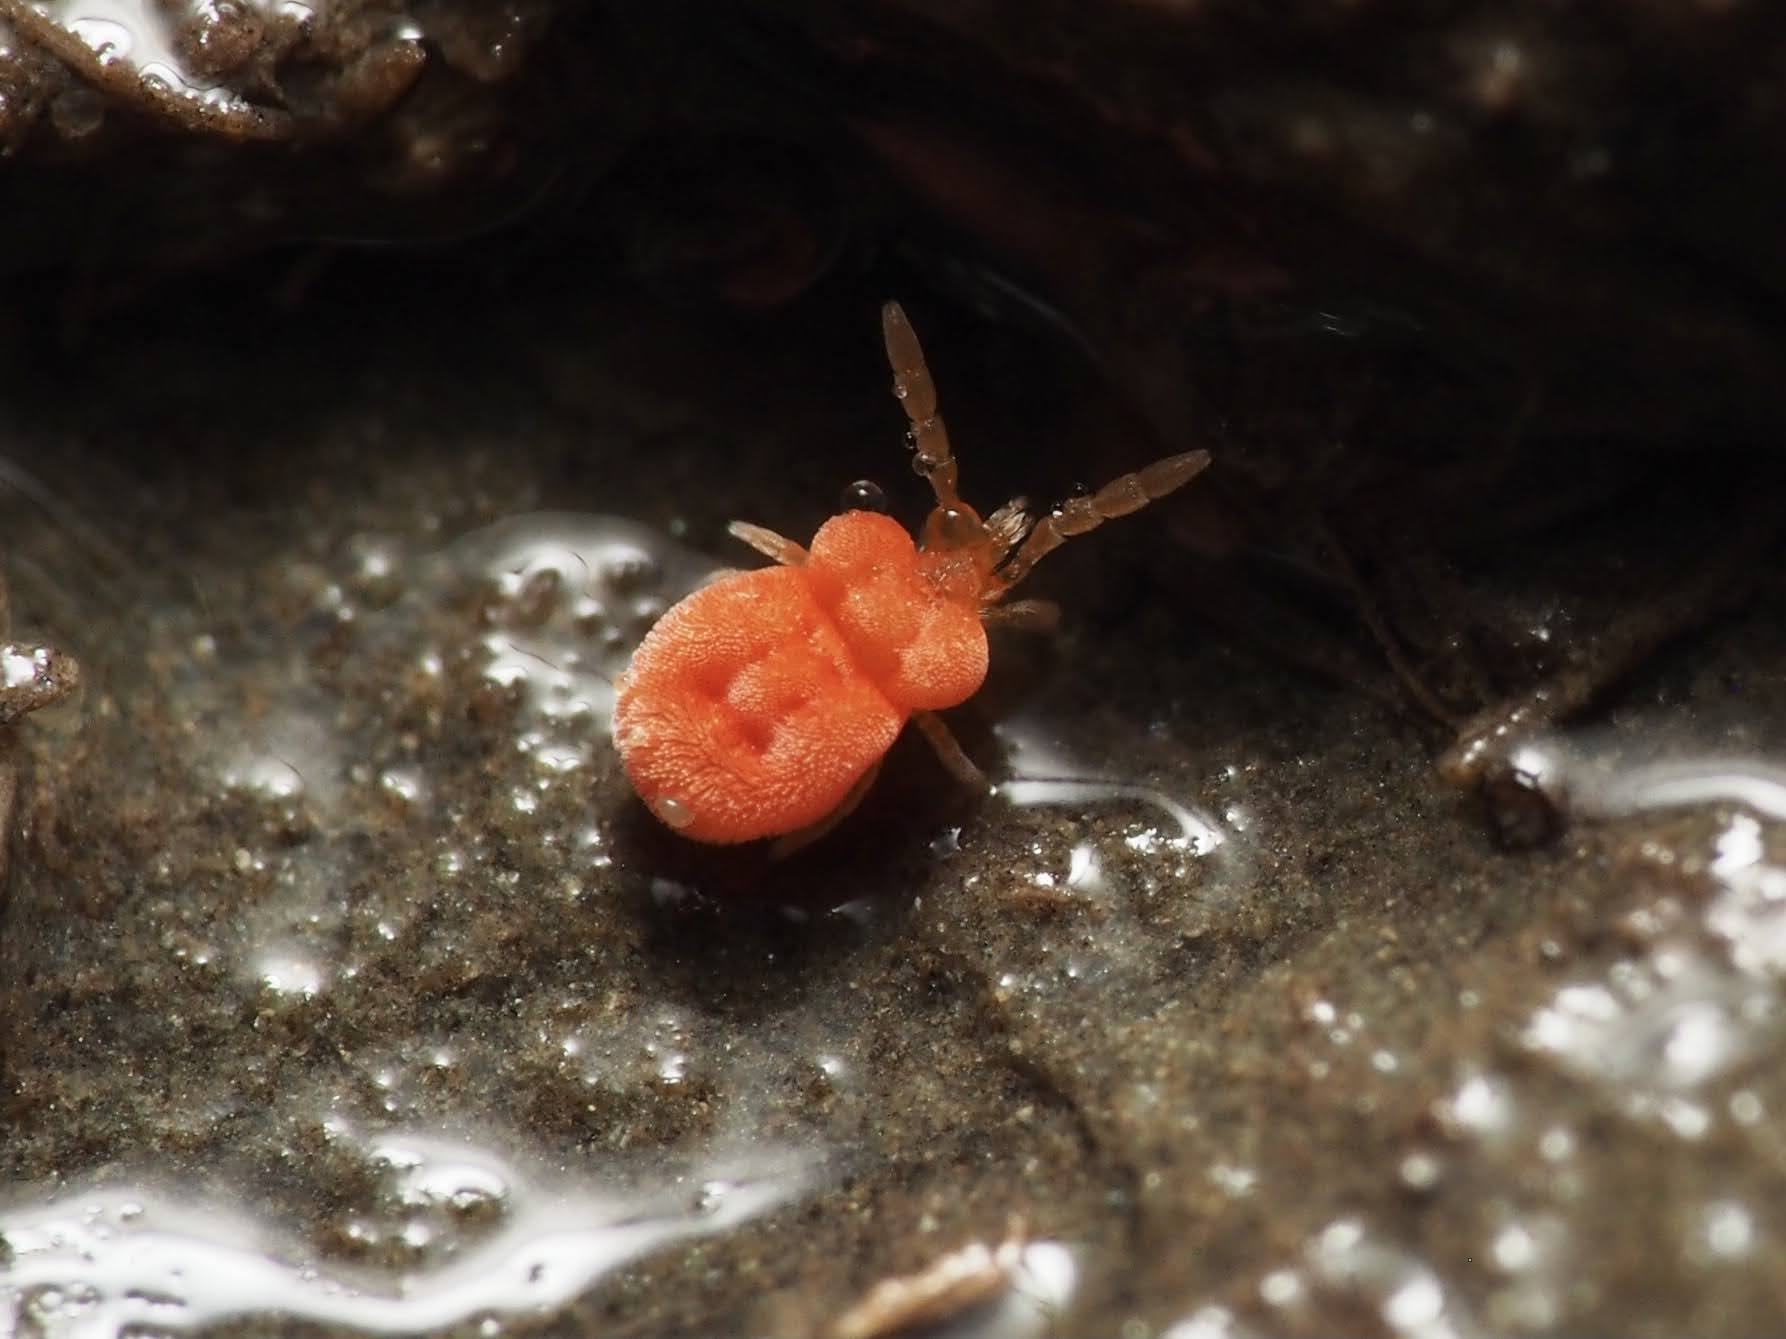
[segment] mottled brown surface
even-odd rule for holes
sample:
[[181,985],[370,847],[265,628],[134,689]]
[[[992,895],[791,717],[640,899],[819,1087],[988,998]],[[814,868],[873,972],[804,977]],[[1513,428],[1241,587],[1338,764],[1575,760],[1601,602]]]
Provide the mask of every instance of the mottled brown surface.
[[[0,811],[11,856],[0,913],[0,1295],[25,1324],[204,1324],[223,1330],[818,1334],[880,1282],[1010,1234],[1075,1252],[1061,1334],[1766,1333],[1781,1307],[1786,646],[1777,570],[1778,136],[1762,7],[1641,6],[1613,34],[1574,10],[1194,7],[814,6],[788,1],[619,24],[608,7],[565,9],[521,64],[481,67],[471,10],[440,5],[411,90],[290,150],[217,136],[107,87],[103,130],[76,104],[8,124],[8,208],[0,534],[15,642],[78,657],[83,691],[0,731]],[[972,500],[1051,499],[1166,451],[1208,447],[1218,463],[1186,491],[1049,558],[1032,585],[1067,609],[1058,639],[1000,638],[989,688],[952,722],[1002,791],[974,802],[907,738],[859,815],[798,861],[686,847],[629,796],[605,735],[603,689],[648,621],[713,563],[750,562],[722,533],[734,516],[808,536],[849,480],[877,476],[907,519],[925,503],[902,458],[875,315],[893,296],[923,332]],[[643,1237],[561,1294],[565,1256],[507,1292],[497,1247],[564,1227],[540,1206]],[[1512,702],[1540,750],[1497,745],[1492,825],[1433,766],[1474,712]],[[122,1243],[172,1239],[188,1273],[101,1275],[44,1243],[96,1221]],[[523,146],[390,194],[428,135]],[[266,1281],[243,1313],[197,1295],[158,1318],[152,1298],[234,1275]],[[37,52],[0,58],[42,101],[71,87]],[[353,236],[457,238],[432,250],[314,243],[349,217]],[[447,1160],[430,1139],[483,1167],[443,1196],[416,1178]],[[81,232],[59,210],[99,179],[118,190]],[[390,35],[342,33],[327,82]],[[439,1282],[468,1260],[486,1282],[464,1302]],[[521,138],[454,138],[495,113]],[[256,105],[295,98],[276,60]],[[960,1333],[1034,1333],[981,1312]],[[466,100],[429,101],[444,66]]]
[[[90,682],[78,730],[29,733],[40,806],[6,905],[6,1179],[28,1204],[62,1186],[162,1184],[243,1205],[324,1272],[426,1268],[493,1230],[475,1213],[412,1245],[390,1177],[355,1140],[387,1130],[441,1129],[587,1177],[654,1183],[721,1150],[775,1149],[813,1160],[807,1188],[770,1216],[622,1268],[550,1327],[620,1333],[817,1330],[874,1282],[1022,1219],[1033,1238],[1071,1243],[1084,1271],[1064,1330],[1100,1334],[1226,1305],[1252,1330],[1368,1333],[1408,1279],[1431,1278],[1449,1314],[1501,1331],[1752,1332],[1777,1300],[1773,969],[1700,968],[1701,1007],[1743,1050],[1676,1083],[1659,1062],[1610,1061],[1605,1078],[1522,1041],[1565,984],[1625,980],[1657,942],[1729,947],[1705,928],[1705,856],[1731,811],[1575,831],[1552,849],[1500,855],[1429,766],[1434,738],[1398,713],[1213,636],[1182,603],[1200,568],[1144,516],[1054,556],[1040,586],[1068,600],[1067,632],[1050,648],[1008,646],[989,696],[960,719],[970,749],[1007,776],[1039,742],[1065,755],[1039,773],[1100,772],[1196,806],[1228,835],[1210,855],[1174,847],[1171,819],[1135,796],[1038,808],[966,803],[913,740],[859,816],[806,859],[783,865],[682,849],[628,797],[597,719],[542,724],[492,670],[487,635],[541,636],[561,651],[631,637],[651,607],[576,620],[563,589],[484,587],[467,532],[543,505],[623,514],[723,554],[722,520],[743,514],[799,532],[821,517],[837,480],[899,476],[899,413],[883,389],[870,299],[711,342],[615,297],[578,316],[452,287],[469,324],[418,359],[395,321],[342,321],[326,284],[311,312],[233,353],[195,324],[149,341],[124,333],[20,398],[17,461],[36,470],[83,533],[11,503],[7,538],[23,622],[82,656]],[[1778,756],[1781,628],[1771,604],[1692,643],[1626,690],[1619,738]],[[1002,492],[1019,451],[994,425],[1026,392],[940,340],[935,358],[970,490]],[[1663,1023],[1613,1018],[1608,1054],[1668,1043]],[[1745,1250],[1713,1252],[1702,1219],[1744,1212]],[[180,424],[178,460],[137,445],[148,423]],[[285,760],[297,790],[252,781],[253,758]],[[400,308],[440,294],[372,277]],[[546,744],[582,760],[564,772],[539,767]],[[1054,460],[1078,439],[1042,436]]]

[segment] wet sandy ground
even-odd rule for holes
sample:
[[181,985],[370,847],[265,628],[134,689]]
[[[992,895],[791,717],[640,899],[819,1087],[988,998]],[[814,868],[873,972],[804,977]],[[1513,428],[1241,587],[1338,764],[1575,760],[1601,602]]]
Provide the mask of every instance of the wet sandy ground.
[[[1584,815],[1556,845],[1503,853],[1432,769],[1436,740],[1402,713],[1237,644],[1197,617],[1163,504],[1054,557],[1036,586],[1068,604],[1058,640],[1000,643],[993,685],[956,720],[999,791],[968,797],[908,738],[859,816],[798,861],[685,849],[631,799],[606,736],[612,677],[651,618],[713,566],[754,561],[723,538],[731,516],[808,533],[849,479],[877,474],[912,520],[924,502],[903,464],[872,311],[714,333],[616,299],[548,320],[495,303],[448,323],[398,293],[382,313],[201,305],[14,368],[0,455],[37,477],[54,508],[1,498],[16,636],[57,643],[83,661],[83,693],[19,727],[26,779],[0,938],[5,987],[0,1291],[4,1332],[866,1333],[927,1315],[958,1335],[1766,1333],[1786,1303],[1781,983],[1786,965],[1786,627],[1767,599],[1657,658],[1595,720],[1534,754]],[[967,384],[936,369],[973,497],[1021,486],[1026,451],[1058,473],[1085,440],[987,441],[1022,386]],[[939,1260],[969,1275],[925,1312],[914,1299]],[[911,1288],[850,1314],[878,1281],[911,1275]]]

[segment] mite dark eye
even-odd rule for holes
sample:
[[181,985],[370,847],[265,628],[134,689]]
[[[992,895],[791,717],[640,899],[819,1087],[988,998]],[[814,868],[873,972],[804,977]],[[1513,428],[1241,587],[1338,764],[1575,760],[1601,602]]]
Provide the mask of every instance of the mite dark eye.
[[874,482],[867,480],[859,480],[844,488],[839,509],[846,511],[859,510],[883,513],[887,512],[887,502],[883,490]]

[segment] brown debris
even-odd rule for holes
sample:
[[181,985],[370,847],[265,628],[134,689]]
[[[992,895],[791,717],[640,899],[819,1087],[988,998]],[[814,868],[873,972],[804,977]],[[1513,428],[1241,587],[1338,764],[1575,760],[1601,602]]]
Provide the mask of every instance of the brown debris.
[[992,1246],[978,1240],[942,1256],[915,1273],[883,1279],[831,1322],[824,1332],[828,1339],[880,1339],[931,1325],[997,1299],[1010,1288],[1027,1242],[1023,1233],[1015,1228],[1005,1239]]

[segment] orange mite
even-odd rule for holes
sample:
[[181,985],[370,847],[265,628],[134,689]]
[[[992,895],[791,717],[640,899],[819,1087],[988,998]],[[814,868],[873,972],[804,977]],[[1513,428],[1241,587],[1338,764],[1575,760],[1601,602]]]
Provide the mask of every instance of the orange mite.
[[[916,470],[931,481],[937,502],[917,543],[900,524],[875,510],[849,509],[824,523],[808,548],[762,527],[733,521],[729,532],[780,565],[723,576],[676,604],[649,630],[617,684],[612,732],[626,775],[651,812],[684,837],[714,844],[775,837],[783,854],[821,836],[856,808],[906,721],[914,718],[949,770],[973,785],[984,780],[935,712],[961,704],[979,689],[987,673],[987,625],[1053,626],[1057,610],[1042,602],[999,603],[1053,548],[1185,485],[1210,463],[1203,450],[1172,456],[1065,503],[1033,524],[1018,499],[982,519],[957,493],[958,472],[919,343],[899,305],[883,307],[883,330],[897,394],[910,418]],[[860,506],[879,494],[871,484],[850,490]]]

